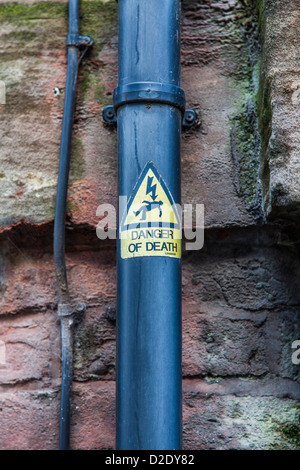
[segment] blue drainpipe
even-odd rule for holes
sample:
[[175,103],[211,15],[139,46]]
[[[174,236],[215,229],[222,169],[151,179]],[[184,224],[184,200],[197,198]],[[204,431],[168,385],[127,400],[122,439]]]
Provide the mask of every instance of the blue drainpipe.
[[117,116],[119,193],[127,201],[119,206],[118,268],[117,359],[117,407],[116,448],[122,450],[168,450],[181,448],[182,421],[181,362],[181,235],[180,211],[176,204],[180,204],[180,185],[181,181],[180,156],[181,129],[185,106],[185,97],[180,85],[180,0],[119,0],[119,58],[118,85],[114,92],[113,105]]

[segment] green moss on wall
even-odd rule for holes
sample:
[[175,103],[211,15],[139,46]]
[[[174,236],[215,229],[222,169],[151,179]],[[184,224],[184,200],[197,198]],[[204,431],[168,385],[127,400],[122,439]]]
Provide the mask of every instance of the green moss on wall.
[[114,0],[105,1],[101,0],[84,0],[81,2],[80,17],[80,30],[82,35],[92,35],[96,48],[100,48],[111,35],[113,29],[116,28],[118,19],[118,3]]
[[298,449],[300,448],[300,417],[298,417],[297,422],[293,423],[287,423],[278,429],[284,439],[294,446]]
[[[111,34],[111,26],[117,24],[118,10],[118,6],[116,0],[81,0],[80,5],[80,34],[85,35],[90,35],[93,37],[96,47],[100,47]],[[50,1],[48,2],[41,2],[31,5],[12,3],[0,4],[0,22],[7,21],[11,23],[20,23],[27,24],[32,20],[61,18],[65,20],[67,34],[68,10],[68,3],[61,3]]]
[[266,0],[257,0],[257,4],[259,16],[259,26],[261,49],[261,54],[262,58],[261,63],[261,69],[259,83],[259,87],[256,96],[256,104],[258,112],[258,126],[261,140],[260,157],[260,176],[262,183],[262,193],[265,206],[267,206],[270,198],[269,191],[270,172],[268,154],[268,147],[272,129],[271,127],[272,123],[271,92],[271,84],[265,73],[265,52],[264,47],[266,23],[265,13],[266,9]]
[[[272,446],[278,450],[300,450],[300,423],[299,402],[296,401],[290,408],[290,411],[287,415],[287,419],[278,424],[278,422],[271,427],[273,431],[275,436],[279,436],[281,441],[277,440],[277,444]],[[273,421],[278,421],[277,416],[273,416]]]
[[68,5],[56,2],[42,2],[31,5],[13,3],[1,4],[0,7],[0,21],[4,21],[4,20],[12,22],[18,21],[19,22],[27,22],[30,20],[44,18],[46,19],[51,18],[63,17],[67,20],[68,10]]
[[259,124],[259,128],[262,138],[262,150],[264,151],[269,139],[271,130],[270,125],[272,118],[271,100],[270,85],[270,81],[265,78],[264,74],[262,74],[260,82],[260,86],[256,97],[257,101],[258,114]]
[[[255,206],[257,195],[257,158],[255,130],[253,123],[253,110],[251,106],[247,107],[245,103],[242,109],[241,113],[235,116],[232,120],[231,140],[232,152],[234,157],[234,161],[237,166],[238,177],[237,188],[238,193],[244,197],[247,203],[247,206],[250,210],[254,204]],[[253,103],[250,98],[250,102]]]
[[264,38],[265,26],[264,16],[265,14],[265,0],[256,0],[258,15],[258,26],[261,40],[262,42]]
[[1,57],[1,61],[17,59],[21,55],[37,56],[45,49],[55,50],[59,47],[65,45],[65,39],[67,27],[67,19],[68,13],[67,4],[63,4],[55,2],[42,2],[31,5],[17,4],[14,3],[0,4],[0,23],[7,23],[11,26],[8,33],[2,32],[1,37],[2,41],[10,45],[6,53],[2,52]]
[[72,140],[71,154],[70,167],[70,183],[79,179],[83,178],[85,174],[85,170],[84,149],[83,144],[81,139],[78,135],[73,135]]
[[97,70],[87,67],[86,67],[81,71],[79,80],[80,92],[80,100],[84,101],[88,100],[98,104],[103,105],[104,98],[105,86],[101,79]]
[[238,44],[243,44],[242,47],[237,48],[238,52],[236,57],[237,67],[236,73],[230,78],[233,79],[233,85],[236,90],[237,98],[234,107],[235,112],[230,120],[231,151],[234,165],[235,177],[234,175],[236,189],[239,196],[243,198],[249,211],[253,212],[256,217],[261,218],[261,208],[260,199],[261,195],[259,177],[259,165],[260,135],[258,129],[258,113],[256,95],[259,85],[260,59],[258,37],[258,14],[255,0],[248,0],[245,2],[241,2],[243,6],[239,8],[239,14],[236,19],[234,37]]
[[[45,1],[31,5],[12,3],[0,4],[0,22],[12,25],[13,29],[3,33],[2,38],[8,44],[13,45],[13,49],[0,55],[2,61],[22,58],[26,55],[30,57],[39,55],[43,49],[56,51],[58,47],[66,50],[66,37],[68,33],[68,2],[64,3],[52,1]],[[103,106],[105,86],[101,80],[102,64],[98,57],[104,44],[107,44],[109,38],[117,32],[118,6],[116,0],[80,0],[80,14],[79,31],[81,35],[91,35],[94,40],[94,45],[90,53],[90,57],[83,61],[79,70],[78,84],[77,109],[84,110],[86,103]],[[80,138],[74,134],[72,141],[72,149],[70,175],[70,182],[83,178],[85,172],[84,149]],[[40,102],[36,103],[27,96],[28,94],[10,90],[9,98],[11,107],[14,104],[23,110],[27,108],[32,109],[37,106],[41,106]],[[64,105],[64,93],[56,97],[61,111]],[[97,66],[91,63],[91,59],[95,59]]]

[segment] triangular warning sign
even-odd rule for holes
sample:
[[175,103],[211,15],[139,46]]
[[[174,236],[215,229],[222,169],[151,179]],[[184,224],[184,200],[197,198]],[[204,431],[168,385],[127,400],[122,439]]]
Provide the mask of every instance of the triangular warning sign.
[[126,212],[122,218],[121,227],[121,231],[127,230],[131,228],[150,227],[163,227],[180,228],[180,220],[177,208],[172,196],[162,177],[152,162],[148,162],[141,174],[135,186],[128,203]]
[[149,161],[143,170],[134,188],[126,209],[121,220],[120,228],[121,242],[121,254],[123,258],[127,258],[139,256],[157,256],[180,257],[181,247],[180,239],[181,237],[181,223],[177,207],[169,190],[153,162]]

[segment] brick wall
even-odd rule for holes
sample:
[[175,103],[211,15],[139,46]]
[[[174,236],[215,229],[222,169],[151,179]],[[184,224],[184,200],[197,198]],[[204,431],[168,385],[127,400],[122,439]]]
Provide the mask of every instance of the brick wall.
[[[198,110],[199,126],[182,134],[182,203],[205,204],[205,244],[200,251],[183,251],[183,441],[185,449],[295,449],[300,447],[299,432],[300,365],[292,362],[292,342],[300,340],[299,315],[299,177],[299,40],[297,26],[299,19],[299,1],[220,0],[215,2],[183,0],[182,5],[182,85],[186,93],[187,106]],[[19,2],[14,4],[0,0],[0,78],[6,87],[6,104],[0,105],[1,134],[0,201],[0,399],[0,449],[56,449],[58,445],[60,382],[60,345],[55,278],[52,254],[52,235],[66,69],[67,2]],[[117,162],[115,129],[103,123],[101,109],[109,103],[117,78],[117,3],[113,0],[82,0],[81,5],[81,33],[93,35],[96,45],[80,66],[73,140],[66,237],[66,257],[71,296],[74,303],[87,305],[74,334],[74,374],[72,399],[71,448],[76,449],[114,449],[115,389],[116,258],[114,240],[100,241],[96,235],[98,205],[104,203],[117,204]]]

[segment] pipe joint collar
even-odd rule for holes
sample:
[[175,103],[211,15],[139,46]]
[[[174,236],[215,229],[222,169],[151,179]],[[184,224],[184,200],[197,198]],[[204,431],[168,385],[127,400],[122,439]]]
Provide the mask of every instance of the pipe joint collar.
[[185,109],[185,94],[183,89],[176,85],[156,82],[136,82],[118,86],[114,91],[113,98],[113,105],[116,113],[120,106],[132,103],[156,103],[170,105],[179,108],[184,115]]

